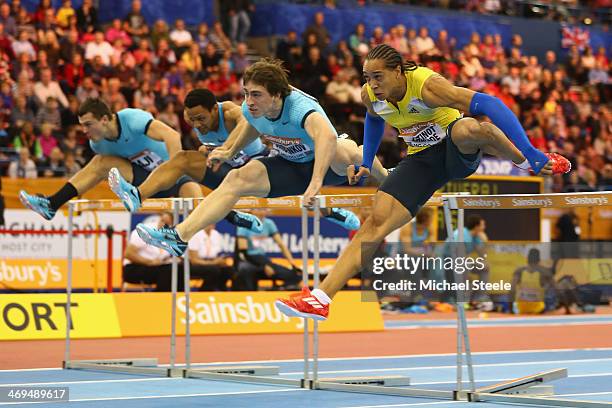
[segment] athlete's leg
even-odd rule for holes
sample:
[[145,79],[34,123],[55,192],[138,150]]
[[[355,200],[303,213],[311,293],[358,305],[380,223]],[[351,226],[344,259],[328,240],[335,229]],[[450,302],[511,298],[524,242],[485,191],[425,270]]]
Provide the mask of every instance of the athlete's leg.
[[106,178],[109,170],[113,167],[117,167],[122,174],[127,178],[131,180],[133,176],[130,162],[122,158],[114,156],[95,155],[92,160],[57,191],[53,195],[46,197],[36,195],[32,195],[22,190],[19,195],[20,200],[25,206],[38,213],[43,217],[48,220],[52,219],[59,208],[65,203],[71,199],[86,192],[92,188],[102,180]]
[[198,198],[203,197],[202,189],[200,185],[194,182],[186,182],[180,186],[179,191],[179,196],[186,198]]
[[[498,127],[491,123],[485,122],[479,122],[475,119],[471,118],[464,118],[454,123],[451,132],[451,137],[453,142],[462,154],[475,154],[480,150],[488,154],[494,155],[501,158],[512,160],[516,165],[524,163],[526,159],[524,156]],[[549,161],[544,167],[542,171],[543,174],[551,174],[553,162]]]
[[[159,192],[172,188],[181,176],[186,175],[198,181],[203,179],[207,168],[207,157],[204,153],[196,151],[178,151],[169,161],[165,162],[155,169],[138,188],[140,195],[142,201],[153,196]],[[181,196],[186,197],[202,197],[201,190],[194,183],[186,183],[181,189]],[[183,190],[186,194],[194,193],[199,195],[182,195]],[[185,187],[189,184],[191,187]]]
[[[397,200],[392,196],[382,191],[378,191],[375,196],[375,200],[371,215],[365,221],[357,233],[343,252],[334,267],[321,284],[319,288],[331,298],[362,268],[362,260],[369,260],[374,254],[375,250],[388,234],[408,222],[412,217],[411,213]],[[362,249],[368,252],[362,253]]]
[[[363,158],[363,146],[358,146],[353,140],[347,139],[338,139],[336,153],[331,164],[331,167],[334,172],[340,175],[346,175],[346,170],[349,165],[361,165]],[[371,174],[380,185],[388,175],[387,170],[382,165],[376,156],[372,165]]]
[[198,231],[222,219],[228,214],[239,199],[243,196],[250,196],[265,197],[270,190],[270,184],[268,178],[266,167],[258,160],[254,160],[242,167],[231,171],[224,180],[221,185],[204,199],[189,216],[186,220],[175,227],[179,237],[184,241],[188,241]]
[[104,155],[95,155],[87,165],[73,176],[69,181],[76,189],[80,195],[91,189],[100,182],[107,179],[110,168],[117,168],[126,180],[131,181],[133,177],[132,166],[129,161],[121,157]]

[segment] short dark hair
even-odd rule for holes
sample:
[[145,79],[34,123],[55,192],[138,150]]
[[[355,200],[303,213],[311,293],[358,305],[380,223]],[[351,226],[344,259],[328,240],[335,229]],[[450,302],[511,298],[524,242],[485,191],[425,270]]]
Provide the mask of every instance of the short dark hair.
[[185,98],[184,103],[185,108],[192,108],[197,106],[201,106],[210,111],[217,104],[217,100],[214,94],[210,90],[201,88],[197,88],[190,91]]
[[471,230],[479,225],[483,221],[483,217],[477,214],[473,214],[469,216],[468,216],[466,220],[465,226],[470,230]]
[[102,99],[98,98],[87,98],[80,106],[78,112],[79,117],[83,116],[88,113],[90,113],[98,120],[102,119],[105,116],[112,118],[113,113],[111,109]]
[[540,260],[540,251],[536,248],[531,248],[528,253],[527,260],[528,258],[528,264],[535,265],[535,264],[539,264]]
[[262,86],[272,95],[279,95],[284,98],[291,93],[291,87],[288,81],[288,71],[283,67],[283,63],[280,59],[267,58],[263,58],[253,64],[246,69],[244,75],[244,84],[250,81]]

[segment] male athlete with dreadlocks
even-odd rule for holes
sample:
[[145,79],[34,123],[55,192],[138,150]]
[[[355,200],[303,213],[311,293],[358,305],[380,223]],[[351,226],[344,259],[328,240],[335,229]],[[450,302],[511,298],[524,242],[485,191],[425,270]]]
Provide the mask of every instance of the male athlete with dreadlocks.
[[[483,152],[511,160],[519,167],[525,169],[531,168],[534,173],[548,175],[568,172],[571,166],[568,160],[555,153],[544,154],[532,146],[515,115],[496,97],[452,85],[449,81],[427,68],[418,66],[412,62],[405,64],[399,52],[390,46],[382,44],[372,49],[366,57],[363,70],[366,82],[362,90],[362,100],[367,108],[365,127],[363,163],[356,174],[349,174],[352,184],[367,175],[383,134],[385,122],[396,128],[408,145],[408,154],[389,175],[376,193],[373,210],[319,288],[311,291],[306,286],[301,293],[276,302],[277,307],[286,315],[325,320],[328,316],[331,299],[361,267],[362,259],[370,259],[377,245],[392,231],[407,223],[433,194],[450,180],[466,178],[477,169]],[[494,124],[462,116],[461,112],[468,112],[475,116],[488,116]]]

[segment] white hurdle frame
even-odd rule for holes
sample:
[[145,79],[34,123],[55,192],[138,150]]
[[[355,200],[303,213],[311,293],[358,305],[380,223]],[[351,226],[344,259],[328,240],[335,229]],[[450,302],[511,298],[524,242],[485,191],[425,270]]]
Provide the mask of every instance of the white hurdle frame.
[[[493,208],[498,210],[517,209],[538,209],[543,208],[541,203],[546,201],[546,208],[572,208],[579,207],[612,206],[612,191],[594,193],[560,193],[529,195],[516,194],[498,195],[464,195],[456,194],[443,196],[443,206],[448,236],[452,242],[454,236],[452,229],[452,211],[457,211],[458,225],[458,242],[464,242],[464,209],[480,210]],[[458,303],[457,309],[459,318],[458,337],[458,345],[462,342],[459,338],[463,334],[468,369],[470,378],[470,389],[466,394],[468,402],[496,402],[526,406],[552,406],[586,408],[612,408],[612,402],[604,402],[569,400],[550,397],[540,397],[521,395],[511,395],[510,393],[533,386],[537,386],[545,382],[567,377],[567,369],[561,369],[553,370],[477,389],[474,388],[470,346],[464,307]],[[457,382],[458,392],[461,392],[461,382],[460,359],[461,351],[458,350],[458,365]]]

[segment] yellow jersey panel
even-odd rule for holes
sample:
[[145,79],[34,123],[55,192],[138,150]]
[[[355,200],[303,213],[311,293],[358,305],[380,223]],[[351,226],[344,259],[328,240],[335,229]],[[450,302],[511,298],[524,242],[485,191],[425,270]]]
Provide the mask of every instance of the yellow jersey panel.
[[445,138],[448,125],[456,119],[461,117],[461,113],[457,109],[445,107],[431,108],[423,102],[421,93],[423,85],[428,78],[438,74],[426,67],[419,67],[414,70],[405,72],[407,86],[405,96],[395,105],[385,100],[380,102],[374,94],[370,86],[366,84],[366,88],[374,111],[389,124],[397,129],[400,137],[404,139],[408,146],[407,154],[413,154],[439,143]]

